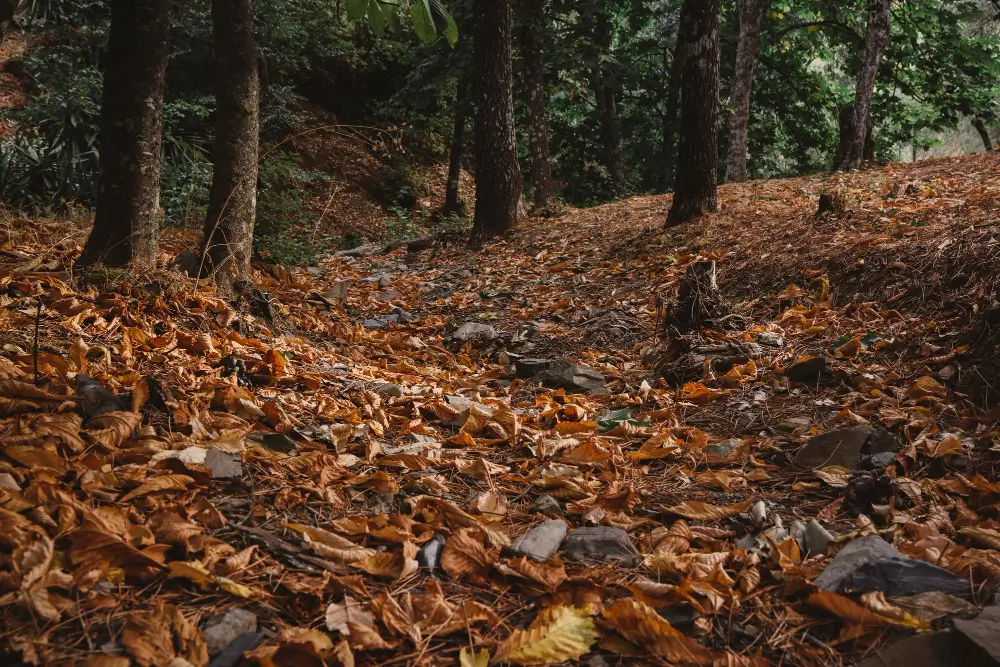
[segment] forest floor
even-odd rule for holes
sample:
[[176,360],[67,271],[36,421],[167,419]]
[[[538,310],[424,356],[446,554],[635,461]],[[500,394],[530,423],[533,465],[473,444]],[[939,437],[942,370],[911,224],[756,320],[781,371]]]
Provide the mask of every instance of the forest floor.
[[[257,665],[412,664],[851,664],[917,635],[946,643],[966,633],[948,630],[990,604],[1000,576],[998,453],[996,301],[1000,192],[1000,155],[986,154],[840,175],[724,186],[721,212],[678,229],[662,229],[670,197],[645,197],[523,222],[511,237],[476,253],[457,244],[328,259],[309,269],[258,268],[255,284],[272,297],[249,314],[236,312],[210,288],[164,267],[137,277],[114,270],[75,275],[71,266],[88,232],[76,221],[2,220],[0,236],[0,635],[4,664],[204,665],[230,642]],[[674,292],[689,266],[713,259],[730,316],[698,332],[678,335]],[[876,554],[850,585],[830,584],[837,552],[877,534],[900,550],[887,561]],[[819,194],[836,193],[841,211],[816,215]],[[167,236],[162,265],[190,238]]]

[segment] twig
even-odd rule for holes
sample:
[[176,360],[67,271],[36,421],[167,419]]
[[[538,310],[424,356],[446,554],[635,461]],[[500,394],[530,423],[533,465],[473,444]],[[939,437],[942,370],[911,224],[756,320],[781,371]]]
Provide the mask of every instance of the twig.
[[36,315],[34,329],[33,352],[33,382],[35,386],[39,386],[38,359],[39,335],[40,317],[42,305],[41,295],[37,297]]

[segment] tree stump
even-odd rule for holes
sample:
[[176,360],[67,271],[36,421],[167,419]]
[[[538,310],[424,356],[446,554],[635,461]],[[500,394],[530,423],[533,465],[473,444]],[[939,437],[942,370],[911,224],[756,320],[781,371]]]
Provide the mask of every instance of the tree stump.
[[706,325],[711,325],[729,314],[729,309],[720,292],[717,282],[715,261],[699,261],[689,266],[679,283],[677,299],[672,309],[668,323],[681,332],[695,331]]

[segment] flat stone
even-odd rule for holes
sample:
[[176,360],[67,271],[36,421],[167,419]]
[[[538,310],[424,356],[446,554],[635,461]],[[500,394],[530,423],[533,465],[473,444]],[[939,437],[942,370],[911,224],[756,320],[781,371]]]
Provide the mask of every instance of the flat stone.
[[387,291],[374,297],[376,301],[384,302],[388,302],[393,301],[401,297],[401,293],[397,291]]
[[223,613],[207,621],[203,629],[203,633],[210,657],[220,653],[241,634],[251,632],[256,632],[257,626],[257,618],[255,614],[245,609],[239,608],[232,608]]
[[369,329],[378,330],[384,329],[391,323],[396,323],[400,321],[400,317],[397,313],[376,318],[365,319],[362,323],[362,326]]
[[958,619],[954,620],[954,626],[962,643],[975,648],[990,659],[995,664],[1000,663],[1000,607],[992,606],[984,609],[975,619],[969,620]]
[[403,395],[403,390],[400,385],[391,383],[385,383],[378,386],[378,393],[384,396],[398,397]]
[[735,449],[743,445],[743,440],[739,438],[731,438],[715,443],[709,444],[702,448],[702,452],[706,454],[712,454],[721,458],[726,458]]
[[[906,638],[878,651],[858,664],[858,667],[950,667],[956,664],[955,659],[958,643],[956,634],[950,631],[917,634]],[[968,662],[964,654],[960,663],[964,666],[985,667],[983,662]]]
[[392,275],[387,274],[382,274],[377,277],[377,285],[381,288],[385,288],[389,286],[393,281]]
[[796,462],[807,467],[814,468],[835,465],[851,468],[856,467],[863,455],[898,451],[899,446],[894,437],[887,431],[866,426],[858,426],[833,430],[813,437],[796,455]]
[[243,475],[242,460],[240,455],[221,451],[216,449],[208,448],[205,453],[204,465],[211,469],[211,475],[213,479],[227,479],[239,477]]
[[343,301],[347,298],[350,281],[342,281],[335,284],[327,291],[320,295],[323,299],[331,303],[335,303]]
[[[220,653],[215,657],[209,665],[209,667],[233,667],[243,661],[244,653],[255,648],[259,644],[262,634],[254,632],[246,632],[239,635]],[[177,661],[170,663],[173,665]]]
[[814,519],[806,523],[805,537],[806,551],[809,555],[825,554],[829,544],[836,537],[832,533],[825,528],[821,523]]
[[437,567],[440,562],[442,551],[446,542],[446,537],[436,532],[431,539],[421,547],[417,554],[416,559],[419,566],[432,570]]
[[544,562],[557,551],[566,537],[569,525],[564,521],[557,519],[553,519],[544,522],[519,537],[511,544],[510,549],[520,555],[526,555],[539,562]]
[[554,361],[549,359],[529,358],[515,359],[514,366],[514,375],[518,378],[525,379],[533,377],[547,368]]
[[544,514],[553,517],[560,517],[564,515],[559,501],[551,495],[545,494],[538,497],[531,506],[531,511]]
[[807,357],[788,366],[784,371],[784,375],[793,381],[800,382],[812,382],[817,380],[820,376],[828,371],[828,361],[825,356],[820,355],[813,357]]
[[571,364],[564,360],[552,360],[544,368],[534,375],[533,379],[540,385],[555,389],[564,389],[569,392],[578,393],[588,393],[600,391],[606,386],[606,379],[601,372],[589,366]]
[[783,336],[774,332],[760,332],[757,337],[757,343],[764,346],[779,348],[783,348],[785,343]]
[[570,532],[566,541],[565,552],[568,558],[575,560],[589,561],[619,561],[626,565],[633,565],[636,561],[636,551],[627,534],[624,530],[616,527],[598,526],[577,528]]
[[844,547],[822,573],[814,580],[814,584],[821,589],[841,593],[862,593],[878,590],[890,596],[911,595],[932,591],[955,593],[969,590],[969,582],[940,567],[919,560],[908,558],[877,535],[867,535],[854,540]]
[[452,334],[451,338],[456,341],[465,342],[473,340],[479,340],[487,342],[494,340],[499,335],[494,327],[485,324],[473,322],[466,322],[459,326]]

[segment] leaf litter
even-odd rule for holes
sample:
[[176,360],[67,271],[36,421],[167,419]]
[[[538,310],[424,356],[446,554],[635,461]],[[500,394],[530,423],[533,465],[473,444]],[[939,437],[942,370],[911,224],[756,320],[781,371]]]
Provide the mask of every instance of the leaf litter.
[[[244,609],[258,620],[244,659],[258,665],[411,664],[554,664],[603,658],[690,665],[840,664],[855,661],[897,638],[979,610],[1000,582],[996,422],[985,372],[997,358],[988,323],[995,293],[996,230],[990,216],[1000,189],[996,156],[987,155],[836,176],[723,187],[723,211],[683,230],[659,230],[669,197],[638,198],[524,224],[516,236],[476,254],[454,246],[360,258],[332,257],[307,270],[262,267],[254,280],[271,298],[272,320],[233,311],[210,287],[167,272],[73,275],[84,232],[56,221],[8,221],[0,249],[0,643],[9,659],[34,664],[127,665],[209,664],[206,627],[231,609]],[[965,592],[888,597],[881,591],[821,591],[813,582],[846,543],[862,535],[880,535],[905,557],[936,565],[969,582]],[[707,361],[680,383],[660,373],[681,338],[663,318],[675,285],[691,263],[716,260],[722,293],[734,307],[733,324],[696,332],[701,348],[752,350],[754,357],[726,366]],[[899,449],[885,457],[863,453],[858,465],[797,466],[795,452],[814,436],[848,426],[889,431]],[[514,540],[553,516],[567,524],[567,543],[542,561],[517,552]],[[815,197],[833,188],[848,198],[850,214],[815,217]],[[497,335],[456,341],[450,333],[466,321],[489,326]],[[917,185],[896,202],[883,197],[901,179]],[[793,381],[791,367],[806,362],[818,373],[808,381]],[[30,337],[41,302],[37,358]],[[621,529],[630,545],[604,532]]]

